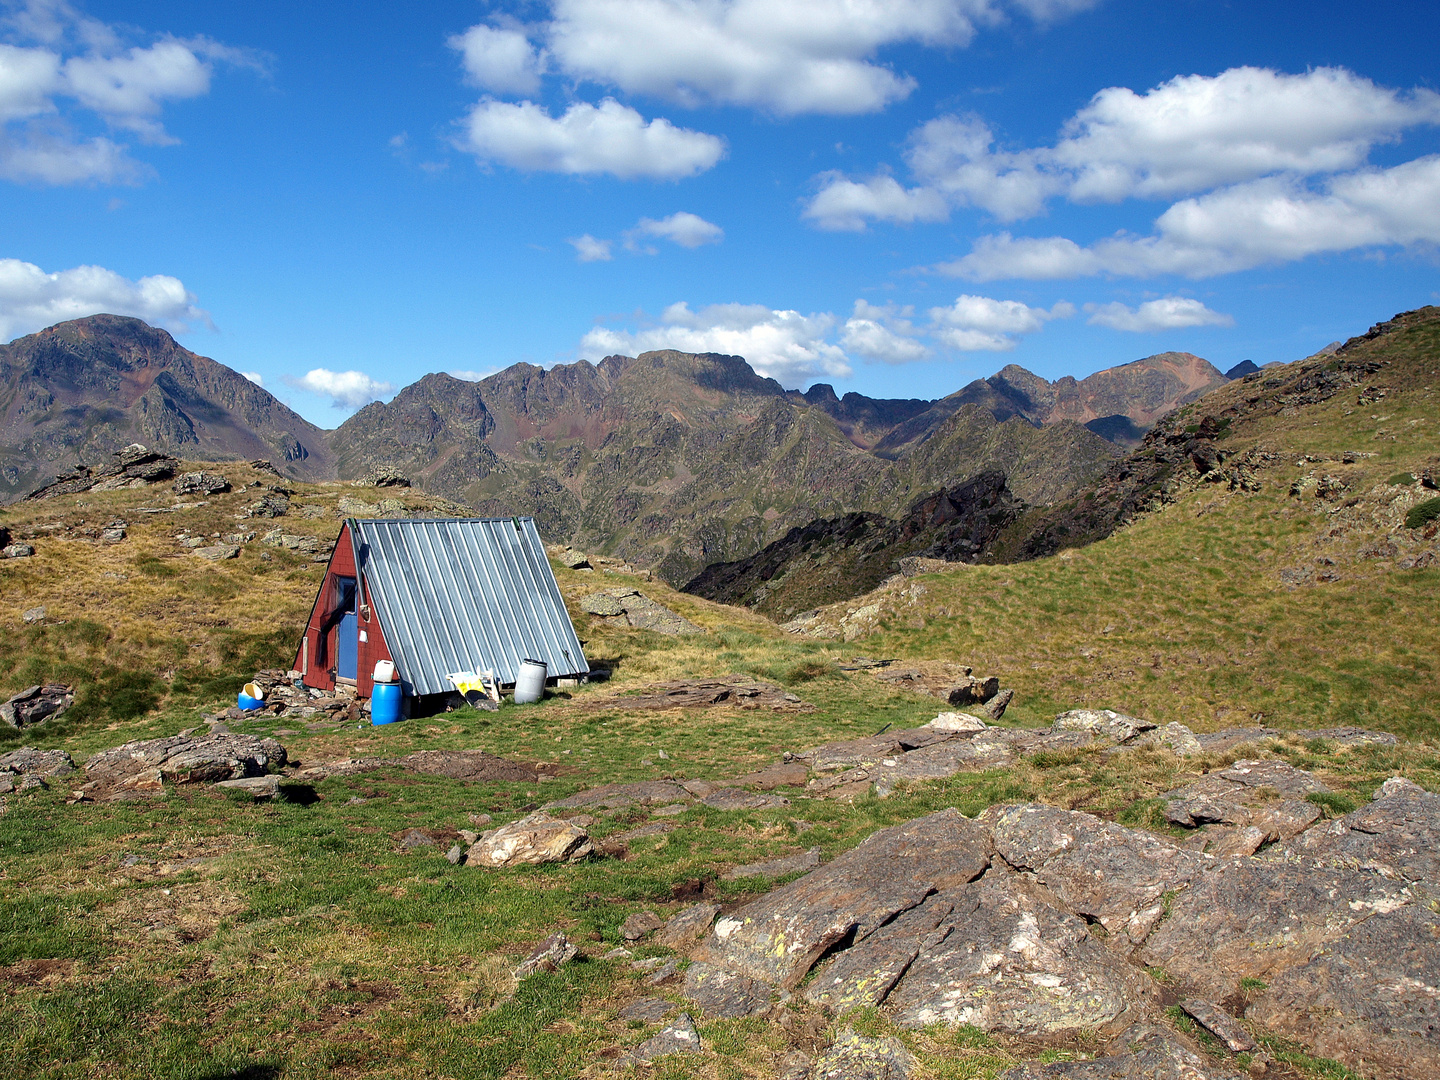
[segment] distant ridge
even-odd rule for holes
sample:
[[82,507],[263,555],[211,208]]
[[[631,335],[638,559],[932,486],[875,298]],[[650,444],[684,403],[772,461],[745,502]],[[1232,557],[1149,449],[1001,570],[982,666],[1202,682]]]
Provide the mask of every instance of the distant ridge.
[[0,501],[12,500],[79,464],[93,464],[133,441],[189,460],[270,459],[287,475],[304,480],[356,479],[377,471],[400,472],[429,493],[467,503],[480,513],[534,515],[544,536],[653,567],[672,583],[684,583],[712,563],[741,559],[815,519],[859,512],[895,517],[941,489],[953,490],[986,473],[1004,476],[1006,498],[1037,507],[1071,497],[1170,408],[1226,381],[1212,365],[1188,353],[1166,353],[1093,374],[1050,382],[1014,364],[941,400],[871,398],[818,384],[801,394],[757,373],[740,357],[665,350],[555,366],[514,365],[477,383],[431,373],[386,401],[368,404],[333,432],[321,431],[226,365],[181,348],[168,334],[136,319],[101,315],[68,322],[0,347]]

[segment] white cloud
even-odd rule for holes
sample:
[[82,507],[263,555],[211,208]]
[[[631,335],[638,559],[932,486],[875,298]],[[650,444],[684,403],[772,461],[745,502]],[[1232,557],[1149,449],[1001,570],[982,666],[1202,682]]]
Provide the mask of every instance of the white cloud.
[[113,130],[131,131],[146,143],[161,145],[177,142],[165,130],[159,118],[165,103],[207,95],[216,62],[260,67],[253,55],[201,38],[182,40],[164,34],[151,45],[125,47],[116,29],[80,15],[67,4],[32,1],[11,7],[0,29],[10,41],[0,43],[0,174],[10,180],[51,184],[86,182],[134,182],[148,171],[128,156],[127,148],[103,137],[78,135],[74,123],[97,119]]
[[950,212],[945,200],[937,191],[926,188],[906,189],[889,175],[879,175],[862,182],[851,181],[836,171],[820,175],[821,189],[807,204],[802,216],[824,229],[838,231],[864,231],[868,219],[903,224],[944,220]]
[[837,321],[831,313],[804,315],[792,310],[773,310],[763,305],[719,304],[692,311],[681,301],[666,309],[657,325],[633,332],[597,327],[586,334],[581,343],[582,350],[594,356],[621,353],[632,355],[651,350],[670,349],[694,353],[713,352],[744,357],[756,371],[791,387],[818,377],[844,378],[853,373],[843,350],[827,340]]
[[286,378],[287,383],[322,397],[329,397],[336,408],[355,410],[394,391],[395,387],[389,382],[377,380],[362,372],[354,370],[335,372],[322,367],[307,372],[301,379]]
[[981,296],[961,295],[951,306],[930,308],[931,321],[930,333],[945,344],[960,351],[1009,351],[1016,347],[1018,336],[1039,331],[1048,320],[1071,317],[1075,312],[1074,305],[1061,301],[1048,310],[1011,300],[1003,301]]
[[900,308],[894,305],[873,305],[861,299],[855,302],[852,317],[846,321],[840,341],[843,348],[868,360],[899,364],[924,360],[932,351],[914,337],[915,329],[910,319],[914,310],[908,307]]
[[692,213],[681,211],[662,219],[641,218],[636,227],[627,233],[627,247],[635,250],[634,239],[640,236],[647,236],[669,240],[685,248],[693,249],[706,244],[719,243],[723,240],[724,232],[720,227]]
[[186,332],[195,324],[211,325],[209,314],[198,306],[197,299],[178,279],[163,274],[144,277],[135,282],[100,266],[83,266],[50,274],[33,264],[16,259],[0,259],[0,340],[8,340],[60,322],[100,313],[134,316],[178,332]]
[[1088,323],[1128,332],[1148,333],[1172,329],[1212,326],[1230,327],[1234,325],[1234,317],[1208,309],[1199,299],[1170,296],[1142,303],[1133,309],[1117,301],[1104,305],[1086,304],[1084,310],[1091,314]]
[[[860,183],[831,172],[819,177],[823,186],[804,214],[824,227],[862,228],[866,220],[913,221],[895,208],[897,192],[918,205],[924,200],[979,208],[1006,222],[1039,215],[1051,197],[1087,202],[1193,195],[1266,177],[1305,178],[1341,173],[1361,167],[1375,144],[1395,141],[1407,128],[1440,122],[1440,95],[1422,87],[1408,92],[1382,87],[1343,68],[1318,68],[1299,75],[1243,66],[1212,76],[1179,76],[1140,95],[1124,86],[1102,89],[1064,125],[1055,145],[1015,150],[997,149],[993,131],[978,117],[941,116],[915,130],[904,158],[919,185],[908,189],[884,175]],[[867,205],[859,192],[871,188],[890,196]],[[848,209],[848,216],[824,210],[832,199]]]
[[1000,15],[989,0],[659,0],[555,0],[547,43],[567,75],[635,93],[654,95],[692,106],[706,102],[757,107],[783,114],[853,114],[873,112],[909,95],[916,85],[913,79],[870,61],[878,48],[909,41],[932,46],[966,45],[979,24],[995,23]]
[[1154,234],[1140,238],[1121,233],[1084,248],[1065,237],[1015,239],[1005,233],[980,238],[969,255],[937,267],[941,272],[980,281],[1017,278],[1052,279],[1106,274],[1141,277],[1168,273],[1200,278],[1323,254],[1386,246],[1440,243],[1440,155],[1431,155],[1388,169],[1367,169],[1333,177],[1317,192],[1290,178],[1268,178],[1234,186],[1172,205],[1156,220]]
[[567,240],[577,251],[577,261],[582,262],[608,261],[612,260],[611,247],[611,241],[598,239],[587,233]]
[[1299,75],[1241,66],[1213,76],[1179,76],[1141,95],[1121,86],[1102,90],[1066,126],[1066,137],[1053,150],[1056,164],[1072,173],[1071,198],[1116,201],[1129,196],[1162,197],[1200,192],[1277,173],[1307,176],[1352,169],[1364,162],[1373,144],[1392,140],[1409,127],[1440,122],[1440,95],[1423,88],[1407,93],[1379,86],[1342,68],[1318,68]]
[[544,65],[543,56],[530,43],[523,32],[515,29],[497,28],[480,24],[448,39],[449,46],[460,52],[468,81],[488,91],[532,95],[539,92]]
[[246,379],[258,386],[264,387],[264,381],[262,375],[257,372],[241,372],[240,374]]
[[607,97],[597,106],[582,102],[573,104],[558,119],[534,102],[506,103],[487,98],[477,104],[464,122],[464,134],[457,145],[483,160],[494,160],[525,171],[550,171],[577,175],[610,174],[625,180],[634,178],[677,179],[701,173],[714,166],[726,152],[722,139],[705,133],[677,127],[661,117],[647,123],[638,112]]

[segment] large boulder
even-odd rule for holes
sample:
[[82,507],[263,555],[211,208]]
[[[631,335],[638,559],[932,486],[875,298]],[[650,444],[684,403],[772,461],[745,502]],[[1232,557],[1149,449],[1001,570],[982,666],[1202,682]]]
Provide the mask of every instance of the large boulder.
[[287,759],[286,749],[274,739],[227,732],[201,735],[179,735],[166,738],[131,742],[93,755],[86,763],[87,786],[157,790],[162,781],[178,784],[212,782],[264,775],[271,769],[283,767]]
[[593,854],[594,846],[584,828],[565,820],[553,818],[541,810],[508,825],[484,832],[468,850],[465,861],[468,866],[499,868],[555,862],[574,862]]
[[[41,723],[64,712],[74,703],[74,686],[62,684],[33,685],[19,692],[0,704],[0,721],[14,728],[21,729]],[[44,618],[44,609],[40,608],[41,618]]]

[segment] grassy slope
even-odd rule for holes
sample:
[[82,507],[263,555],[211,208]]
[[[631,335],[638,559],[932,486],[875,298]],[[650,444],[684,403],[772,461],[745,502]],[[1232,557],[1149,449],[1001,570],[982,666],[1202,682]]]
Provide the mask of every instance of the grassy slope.
[[[1242,419],[1218,443],[1238,453],[1257,446],[1279,454],[1276,466],[1260,471],[1260,492],[1229,491],[1223,484],[1198,484],[1157,514],[1148,514],[1102,542],[1029,563],[975,567],[896,583],[823,612],[821,628],[841,635],[877,631],[862,644],[870,655],[951,657],[997,673],[1018,691],[1013,716],[1036,723],[1075,705],[1116,708],[1162,722],[1181,721],[1201,731],[1259,721],[1285,729],[1355,724],[1422,738],[1440,737],[1440,673],[1434,617],[1440,568],[1399,570],[1396,559],[1436,545],[1402,523],[1407,509],[1438,494],[1409,479],[1440,463],[1440,322],[1366,346],[1392,362],[1371,380],[1389,390],[1381,402],[1360,406],[1358,387],[1321,404]],[[1340,477],[1349,487],[1337,501],[1289,493],[1293,483],[1319,474]],[[1191,408],[1194,418],[1224,409],[1225,397],[1254,391],[1235,383]],[[1339,575],[1336,581],[1291,587],[1279,572],[1309,569]],[[1339,460],[1347,450],[1372,455],[1347,466]],[[1304,454],[1338,460],[1301,463]]]
[[[627,858],[493,874],[448,865],[438,849],[402,850],[396,840],[411,828],[464,829],[472,812],[510,821],[531,805],[599,782],[675,775],[723,778],[775,759],[782,750],[926,720],[937,703],[835,669],[835,659],[857,653],[955,658],[1001,674],[1020,691],[1008,720],[1034,723],[1075,704],[1102,704],[1203,729],[1231,725],[1263,711],[1267,724],[1292,728],[1355,720],[1429,740],[1351,751],[1294,739],[1250,748],[1318,771],[1340,795],[1327,812],[1341,812],[1397,771],[1437,790],[1434,571],[1381,570],[1383,560],[1348,560],[1419,492],[1381,483],[1401,470],[1419,472],[1435,456],[1434,400],[1420,383],[1358,413],[1350,393],[1312,411],[1229,432],[1229,444],[1380,453],[1354,466],[1285,464],[1265,472],[1257,495],[1201,487],[1101,544],[1054,559],[917,579],[872,598],[889,626],[851,643],[791,637],[762,619],[619,574],[557,572],[567,599],[603,585],[634,583],[712,632],[674,639],[576,618],[590,657],[615,663],[615,681],[498,714],[457,713],[380,728],[314,731],[267,720],[300,761],[464,746],[568,766],[553,782],[478,786],[388,770],[316,784],[317,802],[255,806],[205,790],[179,790],[163,801],[66,807],[66,787],[9,799],[0,823],[0,1049],[14,1076],[319,1077],[323,1076],[594,1077],[615,1072],[615,1055],[655,1029],[616,1018],[617,1004],[653,993],[627,965],[591,960],[530,980],[508,1001],[508,967],[557,927],[596,957],[616,942],[619,923],[634,910],[677,911],[671,888],[739,863],[816,845],[829,859],[879,827],[949,804],[972,814],[992,802],[1033,798],[1164,831],[1153,796],[1221,760],[1179,760],[1165,753],[1051,755],[1009,770],[965,775],[852,806],[816,799],[766,811],[687,810],[675,832],[634,843]],[[183,515],[144,519],[125,510],[157,498],[155,492],[123,492],[5,510],[4,525],[127,515],[132,539],[115,547],[44,539],[37,559],[0,564],[6,682],[99,670],[72,716],[25,739],[75,753],[196,725],[196,707],[216,704],[253,665],[287,661],[320,573],[308,560],[253,546],[234,564],[178,558],[170,533],[271,527],[232,520],[248,491]],[[656,679],[732,670],[779,681],[818,706],[814,713],[628,711],[612,696]],[[786,1046],[780,1027],[755,1021],[701,1023],[704,1059],[658,1066],[656,1076],[773,1077]],[[902,1034],[920,1059],[920,1077],[988,1077],[1038,1051],[960,1029]],[[337,498],[381,494],[336,487],[299,488],[285,529],[333,536]],[[1365,500],[1334,515],[1285,493],[1310,468],[1348,475]],[[1340,581],[1286,590],[1276,571],[1334,556]],[[1271,1040],[1291,1076],[1347,1075]],[[626,811],[597,821],[597,837],[629,829],[649,815]],[[63,624],[24,629],[18,613],[40,602]],[[762,884],[717,881],[721,898],[737,901]],[[297,516],[306,502],[332,508],[325,520]],[[886,1031],[885,1020],[868,1013],[845,1022]],[[793,1008],[796,1024],[835,1022]],[[1357,527],[1331,541],[1327,533],[1352,518]],[[140,715],[139,692],[163,704]],[[139,691],[120,676],[151,677]],[[1085,1052],[1083,1042],[1046,1053]]]

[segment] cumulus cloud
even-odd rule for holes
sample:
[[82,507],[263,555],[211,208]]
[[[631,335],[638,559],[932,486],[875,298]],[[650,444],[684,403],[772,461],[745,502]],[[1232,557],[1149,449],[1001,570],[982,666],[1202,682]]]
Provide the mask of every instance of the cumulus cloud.
[[940,221],[948,217],[949,208],[941,193],[925,187],[906,189],[890,175],[876,176],[862,182],[853,181],[836,172],[828,172],[817,178],[821,185],[819,192],[806,205],[802,216],[824,229],[836,231],[864,231],[869,219],[899,224]]
[[907,42],[935,46],[968,45],[978,24],[995,23],[1000,14],[988,0],[721,0],[712,3],[672,0],[555,0],[548,35],[549,48],[567,75],[630,92],[664,97],[688,106],[715,103],[756,107],[780,113],[858,114],[876,111],[911,94],[916,81],[871,61],[879,47]]
[[177,332],[187,332],[194,324],[212,325],[208,313],[198,306],[197,299],[177,278],[165,275],[148,276],[133,281],[100,266],[84,266],[49,274],[34,264],[8,257],[0,260],[0,340],[8,340],[60,322],[100,313],[134,316]]
[[1440,155],[1431,155],[1387,169],[1365,169],[1331,178],[1315,190],[1291,178],[1268,178],[1230,187],[1175,204],[1160,215],[1150,236],[1120,234],[1083,247],[1065,237],[1015,238],[1006,233],[979,238],[968,256],[938,266],[941,272],[978,281],[1019,278],[1054,279],[1106,274],[1137,277],[1170,274],[1201,278],[1322,254],[1385,246],[1440,243]]
[[1076,312],[1072,304],[1061,301],[1048,310],[1011,300],[1004,301],[982,296],[960,295],[951,306],[930,308],[931,334],[945,344],[959,351],[1011,351],[1017,346],[1019,336],[1038,331],[1049,320],[1070,317]]
[[913,308],[893,305],[874,305],[862,300],[856,300],[852,316],[845,323],[840,341],[843,348],[868,360],[894,364],[908,363],[925,359],[931,355],[931,349],[914,337],[915,329],[911,321]]
[[641,218],[635,227],[627,232],[627,247],[636,251],[638,237],[650,237],[668,240],[680,246],[691,249],[708,244],[722,242],[724,235],[723,228],[692,213],[681,211],[662,219]]
[[1208,309],[1199,299],[1170,296],[1142,303],[1133,309],[1117,301],[1104,305],[1086,304],[1084,309],[1090,316],[1088,323],[1128,332],[1147,333],[1173,329],[1212,326],[1230,327],[1234,325],[1234,317]]
[[177,141],[164,130],[160,116],[166,103],[207,95],[216,63],[261,67],[254,55],[202,38],[180,39],[164,34],[149,45],[126,45],[117,29],[78,14],[69,4],[33,1],[11,7],[0,28],[0,100],[0,178],[33,183],[135,182],[148,171],[128,155],[128,148],[104,136],[79,134],[75,125],[99,120],[112,131],[128,131],[147,144],[166,145]]
[[538,93],[544,68],[544,55],[532,45],[522,31],[479,24],[448,39],[448,45],[461,53],[463,65],[469,82],[488,91],[529,95]]
[[257,372],[241,372],[240,374],[246,379],[258,386],[264,387],[264,381],[262,375]]
[[391,383],[373,378],[367,374],[356,370],[336,372],[323,368],[311,369],[300,379],[286,379],[291,385],[323,397],[328,397],[336,408],[356,410],[371,402],[392,393],[395,388]]
[[818,377],[844,378],[853,373],[843,349],[827,340],[837,321],[831,313],[804,315],[792,310],[775,310],[763,305],[717,304],[692,311],[684,301],[668,306],[657,325],[631,332],[599,326],[586,334],[581,343],[582,350],[593,355],[621,353],[632,355],[651,350],[668,349],[699,353],[712,352],[744,357],[756,371],[792,387]]
[[[820,174],[820,189],[803,214],[823,227],[861,228],[869,220],[904,223],[917,219],[908,206],[972,206],[1007,222],[1040,215],[1050,199],[1061,197],[1080,203],[1191,196],[1269,178],[1292,183],[1361,169],[1374,145],[1395,141],[1410,127],[1440,123],[1440,95],[1424,88],[1405,91],[1380,86],[1343,68],[1319,68],[1298,75],[1242,66],[1211,76],[1179,76],[1142,94],[1121,86],[1102,89],[1066,123],[1054,145],[1015,149],[1000,148],[990,127],[977,116],[940,116],[911,134],[904,158],[918,184],[908,188],[884,174],[860,182],[836,173]],[[930,221],[945,216],[932,208]]]
[[611,250],[611,241],[598,239],[588,233],[566,241],[576,249],[578,262],[610,261],[612,257]]
[[524,171],[547,171],[579,175],[610,174],[620,178],[680,179],[711,169],[725,153],[725,141],[713,135],[677,127],[661,117],[647,123],[639,112],[608,97],[597,106],[582,102],[573,104],[559,117],[553,117],[545,108],[530,101],[511,103],[485,98],[474,107],[465,121],[458,145],[481,160],[496,161]]
[[[463,53],[470,79],[496,92],[534,93],[531,81],[550,68],[570,79],[667,99],[688,107],[706,104],[739,105],[785,115],[810,113],[848,115],[876,112],[912,93],[917,81],[875,60],[879,49],[904,44],[940,47],[968,46],[979,28],[1003,23],[1007,12],[998,0],[586,0],[550,0],[552,19],[531,29],[528,39],[518,28],[474,27],[451,41]],[[1100,0],[1008,0],[1009,4],[1038,22],[1049,22],[1095,5]]]

